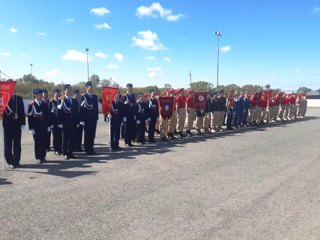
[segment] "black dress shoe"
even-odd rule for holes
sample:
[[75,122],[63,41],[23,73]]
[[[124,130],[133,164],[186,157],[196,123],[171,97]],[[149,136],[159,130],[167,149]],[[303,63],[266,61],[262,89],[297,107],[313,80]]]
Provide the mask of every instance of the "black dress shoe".
[[41,159],[42,163],[47,163],[47,161],[44,157],[44,159]]
[[123,150],[123,148],[122,148],[118,146],[118,147],[115,148],[118,150]]
[[78,157],[72,154],[68,157],[72,159],[77,159]]
[[61,153],[57,151],[55,151],[54,154],[57,155],[61,155]]
[[64,155],[64,159],[67,160],[71,159],[70,158],[68,155]]

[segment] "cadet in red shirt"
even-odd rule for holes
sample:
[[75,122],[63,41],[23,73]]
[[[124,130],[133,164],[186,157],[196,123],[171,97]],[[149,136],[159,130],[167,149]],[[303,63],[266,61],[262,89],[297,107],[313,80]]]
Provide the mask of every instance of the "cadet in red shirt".
[[186,118],[187,122],[186,124],[187,128],[186,131],[186,135],[192,136],[191,131],[191,130],[193,126],[193,122],[195,119],[195,106],[194,93],[192,89],[191,89],[187,91],[188,95],[188,96],[186,99],[186,112],[187,116]]
[[185,122],[186,114],[186,98],[184,95],[183,90],[185,89],[181,88],[175,91],[176,94],[180,94],[176,97],[177,113],[177,132],[180,137],[184,137],[183,132]]

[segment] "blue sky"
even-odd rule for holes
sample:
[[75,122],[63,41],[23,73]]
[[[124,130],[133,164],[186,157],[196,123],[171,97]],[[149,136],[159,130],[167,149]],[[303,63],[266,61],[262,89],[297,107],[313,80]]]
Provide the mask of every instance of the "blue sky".
[[0,70],[13,78],[18,78],[31,72],[30,63],[34,75],[39,78],[58,83],[63,82],[73,84],[87,79],[86,49],[88,47],[90,74],[98,74],[101,79],[110,77],[122,86],[129,82],[137,86],[157,85],[162,88],[167,82],[174,87],[187,87],[189,82],[189,73],[191,69],[193,81],[207,81],[216,85],[217,41],[214,31],[219,31],[224,34],[220,39],[220,72],[219,83],[226,85],[232,83],[240,85],[249,84],[270,84],[274,88],[280,88],[284,90],[295,90],[302,85],[315,89],[320,89],[320,0],[260,0],[252,1],[180,0],[153,1],[137,0],[67,0],[63,1],[53,0],[0,0]]

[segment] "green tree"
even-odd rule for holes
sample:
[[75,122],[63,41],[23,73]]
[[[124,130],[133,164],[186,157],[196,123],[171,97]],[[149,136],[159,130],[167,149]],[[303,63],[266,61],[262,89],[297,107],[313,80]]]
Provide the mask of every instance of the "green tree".
[[199,81],[195,82],[192,82],[191,84],[191,88],[195,91],[211,91],[213,88],[213,84],[209,82],[203,81]]
[[299,87],[297,91],[299,93],[305,93],[310,92],[313,90],[311,88],[305,87]]

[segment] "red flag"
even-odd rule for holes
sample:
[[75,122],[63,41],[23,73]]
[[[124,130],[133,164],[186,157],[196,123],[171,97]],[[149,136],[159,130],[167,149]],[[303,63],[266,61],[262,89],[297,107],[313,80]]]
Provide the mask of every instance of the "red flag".
[[196,111],[204,112],[205,108],[206,100],[209,93],[210,92],[194,92],[195,96],[195,105]]
[[175,97],[171,97],[161,96],[163,97],[159,97],[159,101],[160,113],[163,118],[167,119],[171,118],[173,110],[174,98]]
[[9,101],[15,88],[16,84],[16,82],[14,81],[0,81],[0,118],[2,118],[3,112],[4,112]]
[[105,115],[109,114],[112,106],[112,102],[115,96],[115,95],[119,89],[120,88],[112,87],[103,87],[102,92],[102,111]]

